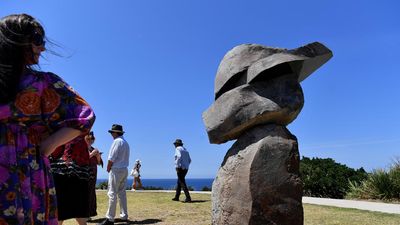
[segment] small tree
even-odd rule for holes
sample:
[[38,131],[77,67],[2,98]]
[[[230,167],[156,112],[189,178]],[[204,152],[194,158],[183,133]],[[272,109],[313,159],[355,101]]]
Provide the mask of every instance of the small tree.
[[337,163],[331,158],[324,159],[320,158],[312,158],[302,157],[300,164],[300,173],[303,183],[304,195],[309,196],[320,197],[337,198],[342,199],[345,195],[349,188],[349,181],[359,183],[367,177],[367,173],[365,171],[362,167],[357,170],[350,168],[345,165]]

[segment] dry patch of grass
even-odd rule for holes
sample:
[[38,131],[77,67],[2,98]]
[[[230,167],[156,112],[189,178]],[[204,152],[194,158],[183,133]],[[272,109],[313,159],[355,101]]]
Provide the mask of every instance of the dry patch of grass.
[[[211,224],[211,196],[208,194],[191,194],[193,203],[187,203],[177,202],[170,200],[174,197],[174,193],[133,192],[127,191],[128,203],[128,207],[130,220],[127,224],[146,224],[169,225],[202,225]],[[304,224],[309,225],[396,225],[400,224],[400,215],[365,211],[360,210],[304,204]],[[88,223],[89,225],[98,223],[103,221],[108,205],[108,198],[105,191],[97,191],[98,201],[98,216],[95,217],[93,222]],[[63,223],[66,225],[74,225],[77,223],[73,220],[68,220]],[[117,206],[117,218],[119,215],[119,206]],[[184,194],[180,198],[184,199]],[[115,223],[118,224],[125,224],[127,223]]]

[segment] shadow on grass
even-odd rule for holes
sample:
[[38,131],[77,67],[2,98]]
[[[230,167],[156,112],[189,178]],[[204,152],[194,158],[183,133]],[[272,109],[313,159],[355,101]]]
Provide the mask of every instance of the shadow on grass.
[[[191,202],[187,202],[186,204],[197,203],[202,203],[210,201],[211,200],[192,200]],[[186,202],[181,202],[184,203]]]
[[[131,221],[133,220],[124,221],[120,219],[115,219],[115,221],[114,221],[116,225],[121,225],[138,224],[155,224],[161,222],[163,221],[159,219],[147,219],[140,221]],[[93,220],[86,222],[89,223],[95,223],[95,224],[103,222],[106,218],[101,218]]]

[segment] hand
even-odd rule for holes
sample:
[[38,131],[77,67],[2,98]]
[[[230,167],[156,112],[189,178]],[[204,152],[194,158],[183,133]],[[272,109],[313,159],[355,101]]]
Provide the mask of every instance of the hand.
[[107,172],[110,172],[112,167],[113,163],[112,161],[108,160],[107,167]]
[[94,149],[89,153],[89,157],[91,158],[95,156],[96,157],[100,156],[100,153],[98,149],[96,148]]

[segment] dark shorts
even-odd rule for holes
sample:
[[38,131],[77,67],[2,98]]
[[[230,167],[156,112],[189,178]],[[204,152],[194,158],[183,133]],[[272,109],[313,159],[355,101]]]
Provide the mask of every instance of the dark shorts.
[[58,220],[65,220],[73,218],[85,218],[89,217],[89,189],[88,180],[80,179],[77,177],[55,174],[53,174],[56,190],[58,210]]

